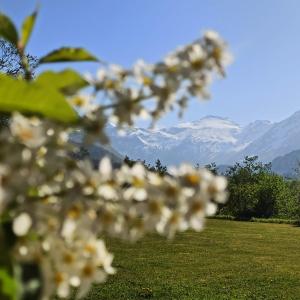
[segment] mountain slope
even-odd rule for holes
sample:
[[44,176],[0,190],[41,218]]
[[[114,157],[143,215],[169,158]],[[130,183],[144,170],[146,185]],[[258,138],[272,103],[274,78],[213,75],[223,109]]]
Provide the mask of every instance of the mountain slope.
[[[241,126],[229,119],[213,116],[208,116],[193,122],[185,122],[169,128],[153,129],[138,128],[128,129],[120,136],[116,127],[110,123],[107,127],[107,133],[111,140],[111,146],[103,146],[99,144],[94,145],[89,149],[89,153],[93,160],[97,160],[104,155],[109,155],[115,162],[119,163],[123,160],[122,156],[128,155],[132,159],[140,159],[152,164],[159,158],[164,165],[174,165],[184,162],[203,165],[214,162],[220,165],[230,165],[238,161],[242,160],[245,156],[258,155],[260,161],[267,162],[273,161],[273,170],[283,175],[290,174],[296,166],[296,159],[300,158],[300,110],[291,116],[277,123],[272,123],[268,121],[255,121],[245,126]],[[72,138],[73,142],[81,144],[82,138],[80,134],[73,133]]]
[[263,161],[271,161],[275,158],[281,155],[284,155],[292,151],[300,149],[300,110],[288,118],[280,122],[274,124],[267,132],[247,146],[244,150],[239,153],[238,159],[239,159],[246,155],[259,155],[259,158]]
[[88,157],[91,161],[95,167],[98,167],[99,161],[105,156],[109,157],[111,161],[113,166],[117,167],[121,165],[123,161],[123,158],[121,154],[117,152],[114,148],[109,145],[103,145],[99,143],[95,143],[91,145],[84,145],[83,140],[83,135],[81,131],[74,131],[69,135],[70,142],[80,147],[81,147],[81,152],[77,153],[78,154],[74,153],[73,156],[78,159],[81,159],[85,157]]
[[242,150],[265,133],[272,125],[269,121],[257,121],[243,127],[228,119],[214,116],[208,116],[197,121],[179,124],[170,128],[154,129],[155,130],[135,128],[131,130],[127,130],[123,136],[119,136],[115,127],[109,126],[107,130],[112,142],[112,146],[125,156],[125,154],[134,159],[141,159],[153,164],[158,157],[165,165],[176,164],[186,161],[193,164],[206,164],[214,161],[219,164],[234,162],[237,155]]
[[272,169],[274,172],[287,177],[295,177],[299,175],[296,170],[298,169],[299,171],[300,155],[300,150],[296,150],[289,153],[285,155],[275,158],[272,162]]

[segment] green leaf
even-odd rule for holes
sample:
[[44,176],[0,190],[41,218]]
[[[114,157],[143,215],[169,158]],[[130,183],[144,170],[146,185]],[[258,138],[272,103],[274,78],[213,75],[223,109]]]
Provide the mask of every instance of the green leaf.
[[10,19],[10,18],[0,12],[0,37],[1,37],[10,42],[14,45],[17,46],[18,42],[18,33],[13,23]]
[[36,10],[24,20],[22,27],[20,43],[20,46],[24,49],[26,46],[28,42],[30,37],[36,20],[37,14],[38,13],[37,10]]
[[48,54],[40,59],[39,62],[40,64],[45,63],[70,62],[93,61],[99,61],[96,57],[91,54],[86,50],[82,48],[77,48],[63,47],[61,48],[53,51]]
[[60,72],[46,71],[40,74],[36,80],[36,82],[42,85],[47,85],[51,84],[52,87],[57,89],[61,92],[66,95],[73,95],[79,90],[87,86],[88,82],[82,78],[82,76],[75,71],[70,69],[67,69]]
[[16,281],[13,277],[13,276],[9,274],[9,273],[6,269],[2,268],[0,268],[0,293],[1,299],[4,298],[12,300],[16,300],[17,298],[18,285]]
[[74,109],[69,104],[61,93],[51,86],[51,82],[46,85],[39,84],[35,82],[27,82],[23,80],[14,79],[11,77],[4,75],[0,75],[0,111],[7,112],[19,111],[25,113],[31,113],[38,114],[56,120],[64,122],[73,122],[77,120],[78,116]]

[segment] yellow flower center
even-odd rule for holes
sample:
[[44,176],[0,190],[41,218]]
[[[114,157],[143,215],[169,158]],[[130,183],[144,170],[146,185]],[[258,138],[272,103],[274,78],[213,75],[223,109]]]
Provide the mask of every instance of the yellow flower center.
[[110,79],[107,79],[104,84],[104,87],[107,89],[115,89],[116,85],[116,82]]
[[216,61],[220,61],[222,57],[222,52],[223,52],[221,48],[220,47],[216,47],[213,49],[212,56]]
[[147,76],[143,76],[142,80],[144,85],[146,86],[150,86],[152,83],[152,78],[151,78]]
[[82,273],[84,277],[92,277],[92,276],[94,273],[94,268],[90,265],[85,265],[82,270]]
[[64,280],[64,277],[62,272],[56,272],[54,276],[54,280],[57,285],[61,284]]
[[69,218],[73,219],[77,219],[79,218],[81,213],[81,209],[77,206],[73,206],[68,212],[67,214]]
[[200,181],[200,177],[198,173],[197,175],[196,173],[194,174],[187,174],[185,177],[186,180],[188,184],[194,186],[198,185]]
[[63,259],[64,263],[69,264],[73,263],[74,261],[74,256],[70,253],[65,253],[63,257]]
[[76,106],[78,107],[82,107],[84,106],[86,101],[85,102],[84,98],[78,96],[73,98],[72,98],[71,102]]
[[192,68],[196,70],[198,70],[202,68],[204,63],[205,62],[201,59],[197,59],[191,62],[191,64]]
[[178,68],[178,66],[176,65],[170,65],[172,66],[168,66],[167,70],[169,71],[167,72],[173,73],[177,72]]
[[178,189],[176,187],[172,186],[168,186],[166,189],[166,195],[169,197],[173,197],[177,195],[178,193]]
[[33,134],[32,130],[23,128],[19,135],[21,139],[25,141],[28,140],[32,139],[34,137]]
[[132,181],[133,186],[137,188],[140,188],[144,186],[144,181],[141,179],[137,177],[134,177]]
[[217,193],[218,191],[218,190],[215,184],[210,184],[208,187],[208,192],[213,195]]
[[191,206],[191,212],[193,213],[197,213],[204,210],[204,206],[203,202],[199,201],[194,202]]
[[161,203],[160,203],[157,201],[151,201],[149,204],[149,210],[151,214],[157,215],[161,213],[161,207],[162,209]]
[[101,215],[101,221],[102,223],[107,225],[113,223],[114,219],[114,215],[110,212],[107,211],[102,214]]
[[90,244],[86,244],[84,248],[84,250],[90,254],[95,254],[96,252],[96,247],[94,245]]
[[178,224],[180,220],[180,216],[179,213],[172,213],[174,214],[170,217],[169,222],[170,224],[174,225]]

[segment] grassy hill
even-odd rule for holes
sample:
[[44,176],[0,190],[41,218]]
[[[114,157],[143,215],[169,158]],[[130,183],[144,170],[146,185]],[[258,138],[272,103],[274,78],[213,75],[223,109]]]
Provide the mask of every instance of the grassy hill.
[[239,222],[220,220],[208,220],[208,226],[204,232],[200,233],[189,232],[178,235],[173,241],[167,242],[158,236],[150,236],[135,244],[128,244],[115,240],[109,241],[109,247],[115,254],[115,265],[119,271],[104,284],[95,286],[85,300],[134,299],[176,299],[181,300],[196,299],[300,299],[300,228],[289,225]]

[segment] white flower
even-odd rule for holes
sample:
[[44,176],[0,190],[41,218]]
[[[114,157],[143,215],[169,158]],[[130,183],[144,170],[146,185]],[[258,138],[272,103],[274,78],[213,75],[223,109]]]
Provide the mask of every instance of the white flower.
[[20,141],[22,143],[26,145],[27,147],[32,148],[36,148],[42,145],[45,141],[45,136],[41,125],[39,120],[35,118],[30,119],[25,117],[18,113],[14,113],[12,119],[10,126],[10,129],[13,136],[17,137]]
[[225,203],[227,199],[227,191],[226,193],[227,182],[226,178],[223,176],[214,176],[208,186],[208,191],[211,195],[214,200],[219,203]]
[[219,65],[226,66],[232,63],[233,59],[232,55],[227,51],[226,50],[226,45],[217,32],[210,30],[209,30],[205,32],[204,37],[208,42],[214,46],[214,51],[213,49],[212,55],[216,60]]
[[101,178],[103,181],[111,178],[112,168],[111,162],[109,158],[107,157],[103,157],[99,164],[99,170]]
[[94,100],[92,96],[83,94],[79,94],[69,98],[69,103],[73,106],[74,106],[82,112],[85,113],[90,113],[96,110],[98,106],[93,102]]
[[70,240],[72,239],[74,234],[77,227],[77,224],[75,220],[68,218],[64,221],[61,233],[62,237],[66,239],[66,240]]
[[221,39],[219,34],[215,31],[211,30],[207,30],[204,34],[204,36],[205,38],[210,40],[211,41],[218,42],[216,43],[221,43],[222,40]]
[[[133,125],[136,117],[149,116],[154,121],[168,110],[174,108],[183,109],[192,95],[199,95],[201,99],[206,96],[209,79],[217,73],[222,75],[227,53],[226,45],[215,32],[208,32],[203,39],[181,48],[170,54],[162,61],[154,65],[148,65],[140,60],[130,71],[114,65],[107,65],[98,72],[96,78],[87,77],[91,87],[86,95],[79,94],[70,99],[81,115],[80,122],[68,125],[51,121],[25,117],[18,113],[14,114],[9,128],[3,127],[0,134],[0,214],[4,212],[13,217],[13,231],[18,238],[13,253],[16,262],[38,262],[42,275],[43,299],[49,299],[56,294],[62,298],[70,297],[71,287],[78,287],[80,296],[86,293],[94,282],[103,282],[108,274],[114,274],[115,270],[112,266],[113,256],[98,237],[105,233],[108,237],[117,237],[129,240],[137,240],[147,233],[157,232],[171,238],[175,233],[189,228],[199,231],[203,229],[206,216],[214,214],[217,208],[216,202],[223,203],[226,199],[226,180],[222,177],[216,177],[208,170],[196,170],[192,166],[186,165],[171,170],[164,176],[148,171],[140,162],[132,167],[124,166],[115,170],[107,157],[102,159],[97,171],[89,160],[76,161],[68,155],[74,152],[75,145],[69,142],[68,134],[77,130],[84,133],[84,143],[89,144],[99,140],[103,143],[108,141],[105,132],[107,123],[113,115],[119,130]],[[150,105],[144,104],[146,100],[151,100]]]
[[28,214],[24,212],[17,216],[13,221],[13,232],[18,236],[25,236],[29,231],[32,225],[32,220],[29,214]]
[[80,269],[80,286],[78,294],[78,298],[82,298],[90,289],[92,284],[95,283],[103,283],[106,279],[107,276],[105,272],[91,261],[92,262],[87,262],[82,265]]
[[198,232],[203,230],[204,226],[204,219],[205,221],[204,217],[194,216],[192,216],[189,222],[190,223],[190,227],[194,230]]
[[179,67],[180,67],[180,60],[175,54],[171,54],[167,56],[166,56],[164,60],[164,62],[167,68],[168,72],[172,74],[173,73],[177,72]]
[[178,232],[185,231],[188,227],[188,225],[181,211],[175,211],[171,212],[170,210],[169,214],[166,214],[157,225],[157,230],[160,234],[165,235],[169,238],[173,238],[177,231]]
[[152,84],[153,82],[152,73],[153,68],[152,66],[145,63],[146,62],[142,60],[138,60],[135,64],[133,68],[133,73],[137,82],[143,85],[148,86]]
[[119,65],[114,64],[110,65],[110,70],[113,75],[118,78],[119,76],[121,79],[126,75],[126,71]]
[[66,298],[69,296],[70,292],[70,290],[69,277],[67,273],[59,272],[59,271],[55,273],[54,277],[55,285],[56,283],[57,295],[61,298]]
[[136,163],[131,169],[124,169],[126,168],[122,169],[128,171],[127,179],[125,175],[124,177],[125,177],[127,181],[130,185],[124,192],[124,198],[127,200],[133,199],[139,201],[143,201],[145,200],[147,196],[146,183],[146,171],[144,166],[140,163]]
[[102,82],[103,81],[104,81],[107,76],[107,72],[103,69],[99,69],[97,72],[96,76],[98,81]]
[[189,56],[190,60],[192,66],[197,69],[202,67],[202,64],[205,58],[206,53],[205,52],[201,45],[197,44],[195,44],[192,46],[192,50],[189,52]]
[[105,244],[102,239],[101,241],[100,239],[94,240],[92,238],[92,240],[88,242],[89,247],[95,248],[95,255],[94,259],[95,265],[99,267],[103,267],[104,271],[108,274],[115,274],[115,269],[111,266],[113,259],[113,255],[108,252],[106,248]]

